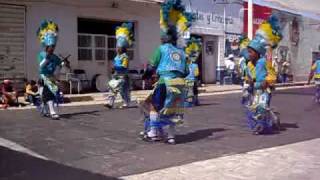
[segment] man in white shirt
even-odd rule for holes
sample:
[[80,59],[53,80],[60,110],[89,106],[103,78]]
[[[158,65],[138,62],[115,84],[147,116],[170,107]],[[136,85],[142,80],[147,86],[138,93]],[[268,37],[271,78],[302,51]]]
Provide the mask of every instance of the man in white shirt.
[[232,54],[231,53],[225,61],[226,68],[227,72],[227,74],[231,76],[232,82],[233,84],[235,77],[235,65],[236,65],[234,61],[234,55]]

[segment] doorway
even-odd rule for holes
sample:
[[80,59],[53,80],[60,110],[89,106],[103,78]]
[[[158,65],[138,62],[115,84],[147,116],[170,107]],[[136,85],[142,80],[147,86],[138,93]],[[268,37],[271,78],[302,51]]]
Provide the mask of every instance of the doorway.
[[203,45],[202,62],[201,67],[202,65],[202,73],[201,71],[203,83],[207,83],[207,84],[211,83],[211,84],[215,82],[216,80],[216,69],[218,57],[218,41],[216,37],[214,36],[203,36]]

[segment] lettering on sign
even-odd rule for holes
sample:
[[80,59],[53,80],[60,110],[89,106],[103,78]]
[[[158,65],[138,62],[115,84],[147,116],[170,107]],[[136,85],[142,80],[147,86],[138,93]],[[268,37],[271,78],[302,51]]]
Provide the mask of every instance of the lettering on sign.
[[[224,17],[222,15],[211,13],[207,13],[196,10],[191,12],[194,13],[195,19],[197,21],[201,21],[199,22],[207,24],[209,25],[215,23],[224,24]],[[227,16],[226,19],[226,24],[230,24],[230,25],[234,24],[234,18],[229,16]]]

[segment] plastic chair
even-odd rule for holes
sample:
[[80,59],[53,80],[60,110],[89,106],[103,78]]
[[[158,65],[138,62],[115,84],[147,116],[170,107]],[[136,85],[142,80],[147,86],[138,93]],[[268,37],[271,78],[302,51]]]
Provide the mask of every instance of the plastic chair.
[[232,84],[232,77],[230,76],[226,76],[223,78],[223,82],[224,86],[225,84],[230,85]]
[[81,80],[77,78],[76,77],[74,73],[67,73],[66,75],[66,79],[68,83],[69,81],[69,86],[70,90],[69,88],[69,93],[72,94],[73,84],[76,83],[77,85],[77,90],[78,94],[80,94],[81,86]]
[[[81,69],[75,69],[73,70],[74,78],[79,80],[80,83],[78,83],[78,90],[82,90],[83,88],[84,87],[88,87],[86,88],[90,87],[91,83],[91,82],[88,78],[86,74],[85,70]],[[84,85],[86,86],[83,86]]]

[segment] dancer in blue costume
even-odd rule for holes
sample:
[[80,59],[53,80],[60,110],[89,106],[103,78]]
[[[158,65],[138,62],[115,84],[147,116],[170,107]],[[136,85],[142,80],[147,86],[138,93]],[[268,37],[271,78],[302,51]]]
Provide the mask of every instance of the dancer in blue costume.
[[160,16],[161,39],[162,44],[155,50],[151,59],[150,60],[150,69],[155,69],[159,79],[152,94],[146,99],[150,104],[149,113],[145,125],[145,139],[155,141],[163,137],[163,127],[168,126],[167,136],[165,138],[166,142],[170,144],[175,144],[175,125],[183,122],[183,113],[185,93],[184,94],[185,86],[185,78],[188,73],[188,67],[185,52],[176,45],[179,37],[190,27],[192,18],[193,18],[192,14],[186,13],[184,7],[181,3],[181,0],[167,0],[161,5]]
[[308,83],[309,85],[313,77],[316,85],[315,102],[320,103],[320,56],[313,64],[311,68],[310,74],[309,76]]
[[117,54],[115,58],[114,59],[113,66],[115,73],[113,76],[113,78],[108,84],[111,89],[113,93],[112,95],[108,97],[108,101],[106,105],[107,107],[112,108],[114,104],[114,103],[117,93],[118,90],[114,90],[119,87],[119,91],[123,101],[123,104],[119,107],[128,107],[128,106],[130,102],[130,85],[128,73],[129,61],[129,57],[127,54],[127,48],[129,48],[132,44],[132,23],[123,23],[122,26],[117,27],[116,31],[117,49]]
[[252,75],[250,74],[249,65],[248,67],[249,59],[249,55],[247,47],[250,41],[249,39],[245,37],[241,37],[240,40],[239,45],[240,43],[240,55],[241,57],[239,63],[240,71],[242,82],[243,89],[242,90],[243,92],[241,102],[243,105],[247,105],[251,104],[252,95],[253,91],[253,86],[250,86],[249,81],[253,79]]
[[271,132],[274,123],[269,115],[273,113],[270,109],[271,97],[271,89],[276,80],[276,76],[272,68],[271,64],[271,60],[267,60],[265,57],[267,49],[271,48],[275,48],[282,39],[282,35],[280,29],[280,25],[279,21],[275,16],[271,16],[268,20],[262,23],[257,31],[254,39],[249,43],[248,48],[249,57],[250,61],[248,64],[249,70],[250,68],[250,73],[253,78],[249,83],[253,85],[254,91],[254,99],[252,105],[249,106],[249,111],[248,120],[250,128],[254,131],[255,134],[260,134],[266,132]]
[[40,28],[38,29],[37,34],[43,49],[38,55],[39,69],[40,78],[43,84],[43,89],[41,94],[44,105],[49,111],[49,114],[52,119],[59,119],[59,116],[55,109],[54,105],[54,101],[57,101],[58,97],[60,96],[59,91],[57,84],[56,78],[54,77],[54,73],[57,67],[63,65],[64,61],[59,58],[54,52],[56,46],[57,40],[58,27],[56,23],[52,22],[53,21],[44,20],[41,24]]
[[195,105],[199,105],[198,94],[198,77],[200,73],[197,61],[202,50],[201,44],[201,39],[198,39],[193,37],[187,41],[187,45],[185,49],[185,53],[186,53],[189,70],[189,74],[186,78],[186,90],[187,88],[186,97],[185,107],[190,107]]

